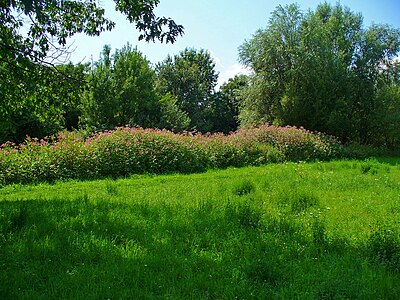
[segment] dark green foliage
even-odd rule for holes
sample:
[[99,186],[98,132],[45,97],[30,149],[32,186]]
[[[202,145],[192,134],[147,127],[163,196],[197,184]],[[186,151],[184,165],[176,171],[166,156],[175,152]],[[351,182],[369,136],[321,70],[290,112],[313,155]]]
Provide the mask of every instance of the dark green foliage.
[[[391,85],[387,85],[380,88],[376,96],[376,101],[379,105],[376,113],[377,115],[373,121],[377,134],[371,136],[371,140],[377,145],[383,146],[383,147],[396,150],[400,144],[400,86],[399,84],[400,76]],[[396,65],[395,73],[399,74],[399,65]]]
[[255,187],[253,183],[251,181],[245,180],[236,185],[233,191],[234,194],[240,196],[246,195],[251,193],[255,191]]
[[249,80],[247,75],[236,75],[235,77],[230,79],[225,83],[221,86],[220,91],[214,94],[214,98],[212,110],[213,128],[214,131],[222,132],[227,133],[237,130],[239,126],[239,121],[238,117],[240,108],[242,103],[242,92],[248,85]]
[[85,95],[84,104],[84,114],[82,118],[82,125],[94,130],[98,131],[106,129],[113,129],[117,126],[126,126],[157,127],[160,116],[159,98],[154,89],[153,82],[155,78],[154,72],[151,68],[149,63],[141,53],[128,44],[120,50],[116,50],[115,54],[111,56],[111,47],[105,46],[100,60],[91,74],[89,88]]
[[161,118],[157,125],[158,128],[166,129],[170,130],[174,132],[182,132],[185,130],[189,129],[190,123],[190,119],[188,113],[179,108],[176,98],[173,97],[168,93],[162,97],[159,102],[161,113]]
[[15,73],[7,64],[0,61],[0,74],[4,80],[0,80],[0,144],[10,140],[18,143],[23,142],[27,135],[34,137],[41,138],[55,133],[63,128],[72,129],[78,129],[78,123],[81,112],[82,93],[86,86],[86,74],[87,66],[83,65],[59,65],[54,69],[39,65],[32,65],[29,70],[24,71],[18,70],[20,73]]
[[172,97],[176,98],[178,107],[187,114],[191,121],[190,126],[191,130],[195,129],[201,132],[213,131],[213,126],[211,118],[212,108],[214,99],[213,92],[217,83],[218,75],[215,69],[215,64],[212,59],[209,52],[204,50],[186,49],[173,57],[169,56],[162,62],[156,66],[157,80],[157,88],[160,94],[165,94],[169,93]]
[[367,242],[367,250],[369,253],[371,260],[376,263],[381,264],[387,267],[392,270],[396,271],[400,271],[400,235],[397,226],[390,226],[383,224],[378,224],[374,229]]
[[[0,8],[0,144],[7,141],[22,142],[26,135],[39,138],[56,133],[62,129],[76,129],[82,112],[82,102],[81,95],[87,84],[85,66],[61,65],[66,63],[70,51],[67,40],[79,32],[92,36],[98,35],[102,32],[112,30],[116,23],[104,17],[105,12],[98,1],[28,0],[17,0],[15,1],[1,1]],[[159,2],[158,0],[134,1],[125,1],[115,0],[116,10],[126,15],[128,19],[142,34],[138,37],[147,41],[159,40],[173,43],[178,36],[183,34],[183,27],[169,18],[156,16],[153,12]],[[124,113],[132,114],[130,110],[143,110],[143,116],[136,113],[134,123],[147,124],[148,112],[154,108],[147,101],[144,107],[122,108]],[[138,90],[133,93],[135,97],[142,97],[144,92],[149,91],[142,85],[137,85]],[[125,74],[118,74],[123,82],[126,78]],[[153,118],[157,119],[159,115],[155,114]]]

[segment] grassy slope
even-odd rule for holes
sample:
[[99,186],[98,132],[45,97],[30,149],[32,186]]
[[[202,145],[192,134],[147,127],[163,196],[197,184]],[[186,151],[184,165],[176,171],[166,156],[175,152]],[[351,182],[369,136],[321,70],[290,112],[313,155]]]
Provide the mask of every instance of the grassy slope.
[[149,176],[137,176],[129,179],[63,183],[33,186],[14,185],[0,189],[0,298],[72,298],[76,299],[123,298],[152,299],[260,299],[264,298],[337,299],[357,298],[366,299],[395,299],[400,293],[400,237],[400,169],[399,160],[392,159],[386,164],[354,161],[300,164],[291,163],[239,169],[231,169],[191,175]]

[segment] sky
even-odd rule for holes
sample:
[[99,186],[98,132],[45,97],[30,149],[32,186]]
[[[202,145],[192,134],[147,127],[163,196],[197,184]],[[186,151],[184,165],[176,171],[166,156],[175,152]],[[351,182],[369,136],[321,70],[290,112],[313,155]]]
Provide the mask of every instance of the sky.
[[[139,49],[153,65],[162,61],[169,55],[178,54],[186,48],[203,49],[209,51],[216,64],[215,68],[219,75],[219,85],[238,74],[245,74],[249,71],[242,67],[238,60],[238,49],[246,40],[250,40],[257,29],[266,28],[272,12],[279,5],[283,6],[293,3],[297,3],[303,11],[314,10],[321,1],[303,0],[296,1],[292,0],[204,0],[161,0],[155,11],[156,15],[170,17],[178,24],[183,25],[186,33],[173,44],[149,43],[142,41],[138,41],[139,34],[134,25],[129,23],[121,13],[115,11],[115,6],[113,0],[97,0],[98,5],[104,8],[106,16],[116,23],[116,27],[110,32],[104,32],[98,37],[89,37],[82,34],[76,35],[71,39],[73,52],[69,59],[74,63],[95,61],[99,59],[103,46],[107,44],[111,46],[113,50],[120,49],[129,42],[133,46]],[[348,7],[354,12],[363,14],[364,20],[364,26],[368,27],[372,24],[388,24],[396,28],[400,28],[400,0],[345,0],[335,1],[327,0],[333,5],[339,2],[343,5]]]

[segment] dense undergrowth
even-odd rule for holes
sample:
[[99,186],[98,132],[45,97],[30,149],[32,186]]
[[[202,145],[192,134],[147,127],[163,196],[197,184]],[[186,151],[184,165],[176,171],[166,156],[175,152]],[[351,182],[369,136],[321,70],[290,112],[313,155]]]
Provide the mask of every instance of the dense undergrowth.
[[115,130],[102,132],[86,137],[80,132],[65,132],[57,136],[50,137],[40,140],[28,138],[25,143],[18,145],[7,143],[0,147],[0,184],[5,185],[15,183],[50,182],[67,179],[96,179],[108,177],[121,177],[134,174],[194,173],[216,168],[255,166],[271,162],[294,161],[325,160],[340,157],[344,154],[343,148],[335,138],[318,133],[311,132],[302,128],[262,125],[258,127],[240,130],[229,135],[191,133],[175,134],[169,131],[137,128],[116,128]]

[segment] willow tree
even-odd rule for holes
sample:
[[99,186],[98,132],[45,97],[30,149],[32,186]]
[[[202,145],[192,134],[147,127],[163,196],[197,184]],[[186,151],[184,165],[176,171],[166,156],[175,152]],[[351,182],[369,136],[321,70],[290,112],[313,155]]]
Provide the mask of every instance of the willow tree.
[[259,31],[240,47],[240,58],[243,63],[253,69],[255,73],[247,90],[242,111],[240,116],[242,124],[251,124],[265,121],[279,124],[303,126],[309,129],[324,131],[339,136],[343,141],[353,140],[365,143],[371,139],[375,133],[376,124],[382,104],[379,100],[379,90],[393,83],[393,77],[398,76],[395,58],[400,50],[400,31],[387,25],[374,25],[364,29],[362,15],[338,4],[334,6],[326,3],[319,5],[315,11],[302,12],[297,5],[279,6],[273,13],[267,27]]

